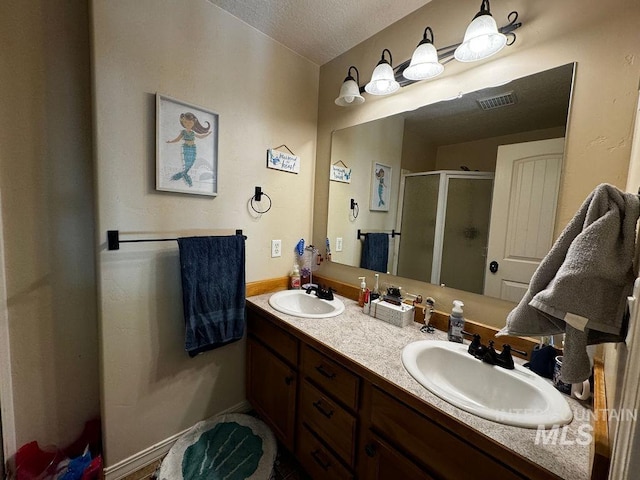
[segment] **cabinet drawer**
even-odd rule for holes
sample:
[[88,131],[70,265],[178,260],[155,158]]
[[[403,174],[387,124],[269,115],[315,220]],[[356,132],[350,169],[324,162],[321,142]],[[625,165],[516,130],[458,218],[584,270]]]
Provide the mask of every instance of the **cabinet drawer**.
[[357,408],[359,385],[359,378],[351,372],[337,363],[331,360],[324,355],[304,344],[302,352],[302,372],[328,393],[343,403],[349,408],[356,410]]
[[306,427],[302,426],[299,432],[299,437],[297,449],[297,457],[307,472],[313,479],[322,480],[328,479],[343,480],[352,480],[353,476],[340,462]]
[[247,320],[248,326],[248,333],[260,340],[280,356],[291,364],[296,366],[298,359],[298,342],[296,338],[266,319],[252,311],[248,310]]
[[354,445],[356,426],[356,419],[349,413],[314,387],[308,381],[303,381],[301,390],[300,403],[300,418],[312,428],[348,465],[353,466],[355,450]]
[[461,478],[498,478],[502,480],[523,478],[505,466],[441,427],[429,419],[397,401],[377,388],[372,388],[372,397],[371,421],[373,428],[400,448],[422,462],[439,477],[456,479]]

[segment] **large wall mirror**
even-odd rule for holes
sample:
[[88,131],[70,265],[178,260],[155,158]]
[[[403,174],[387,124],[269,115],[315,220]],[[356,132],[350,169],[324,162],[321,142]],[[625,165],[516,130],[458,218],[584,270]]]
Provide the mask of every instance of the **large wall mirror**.
[[558,192],[561,186],[565,137],[575,64],[562,66],[399,114],[333,132],[327,230],[332,252],[332,261],[517,302],[526,290],[531,276],[559,233],[554,231]]

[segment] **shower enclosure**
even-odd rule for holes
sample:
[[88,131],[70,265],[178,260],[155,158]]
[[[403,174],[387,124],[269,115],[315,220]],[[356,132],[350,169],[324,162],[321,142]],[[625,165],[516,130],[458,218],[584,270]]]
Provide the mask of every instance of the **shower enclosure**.
[[494,174],[490,172],[444,171],[405,174],[402,178],[398,230],[402,232],[397,248],[395,272],[399,276],[481,294],[483,290]]

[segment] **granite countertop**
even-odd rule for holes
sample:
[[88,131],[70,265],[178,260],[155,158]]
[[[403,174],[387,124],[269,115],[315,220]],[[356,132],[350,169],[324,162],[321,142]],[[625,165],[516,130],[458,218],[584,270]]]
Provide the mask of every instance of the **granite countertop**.
[[554,441],[543,443],[537,430],[504,425],[473,415],[454,406],[434,395],[417,382],[405,369],[401,360],[401,352],[406,345],[414,341],[427,339],[446,340],[446,333],[438,330],[433,335],[420,332],[420,324],[414,323],[402,329],[364,314],[355,301],[338,296],[345,303],[345,312],[337,317],[322,319],[307,319],[282,314],[271,307],[268,302],[271,293],[246,298],[249,302],[276,316],[289,325],[329,347],[438,409],[452,416],[502,445],[563,478],[577,480],[590,478],[590,458],[591,410],[573,398],[565,396],[574,414],[574,419],[566,428],[560,429]]

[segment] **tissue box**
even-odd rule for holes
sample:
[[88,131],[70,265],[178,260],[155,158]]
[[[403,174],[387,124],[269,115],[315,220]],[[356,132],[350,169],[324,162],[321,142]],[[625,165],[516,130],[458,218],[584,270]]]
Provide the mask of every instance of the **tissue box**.
[[406,304],[398,305],[391,304],[380,299],[376,299],[371,304],[370,311],[370,315],[378,319],[399,327],[404,327],[408,325],[413,321],[414,313],[414,307]]

